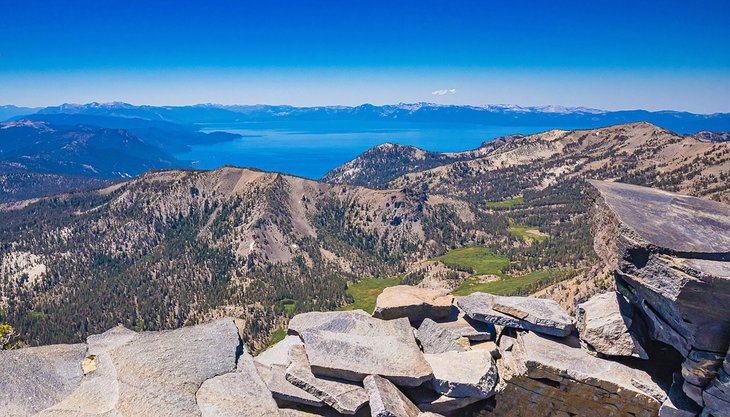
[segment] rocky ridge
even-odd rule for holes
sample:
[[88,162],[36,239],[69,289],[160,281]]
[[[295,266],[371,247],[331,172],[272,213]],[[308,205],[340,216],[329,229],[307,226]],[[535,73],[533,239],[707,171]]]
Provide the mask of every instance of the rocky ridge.
[[[0,378],[0,415],[117,416],[167,415],[192,416],[375,416],[382,417],[473,416],[685,416],[724,417],[730,415],[728,292],[730,206],[643,187],[594,181],[591,198],[596,250],[615,276],[617,292],[606,292],[581,305],[576,320],[550,300],[521,297],[501,297],[480,293],[454,298],[448,318],[441,313],[444,302],[429,289],[398,287],[379,297],[375,311],[391,311],[390,320],[379,319],[364,311],[303,313],[291,319],[288,337],[255,358],[245,351],[235,320],[225,319],[172,331],[138,333],[119,327],[88,338],[85,344],[48,346],[0,352],[0,375],[23,374],[23,379]],[[622,342],[613,351],[606,341],[611,336]]]

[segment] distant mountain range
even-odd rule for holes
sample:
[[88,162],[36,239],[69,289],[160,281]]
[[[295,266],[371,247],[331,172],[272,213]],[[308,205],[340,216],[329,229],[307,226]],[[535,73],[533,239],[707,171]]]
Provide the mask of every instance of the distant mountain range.
[[581,107],[546,106],[488,105],[481,106],[463,105],[444,105],[429,103],[382,105],[296,107],[287,105],[229,105],[203,104],[187,106],[138,106],[120,102],[106,103],[94,103],[84,104],[66,104],[38,109],[24,109],[11,106],[0,107],[0,119],[36,113],[41,114],[66,114],[134,118],[185,124],[223,122],[291,120],[345,120],[376,121],[386,120],[420,122],[470,123],[476,124],[508,126],[547,126],[557,128],[586,128],[641,121],[645,121],[679,133],[694,133],[701,130],[730,131],[730,113],[700,114],[676,111],[660,111],[632,110],[610,111]]

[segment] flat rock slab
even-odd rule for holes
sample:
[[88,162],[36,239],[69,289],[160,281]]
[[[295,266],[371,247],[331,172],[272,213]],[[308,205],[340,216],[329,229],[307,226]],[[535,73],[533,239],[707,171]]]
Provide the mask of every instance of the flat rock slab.
[[200,412],[201,417],[279,417],[278,407],[267,387],[255,368],[252,357],[246,351],[239,357],[237,370],[205,380],[197,392],[196,399]]
[[[119,397],[117,408],[122,415],[129,416],[143,415],[173,417],[187,415],[194,416],[200,413],[196,399],[198,388],[207,380],[234,370],[236,365],[236,354],[240,343],[237,329],[232,319],[221,319],[212,322],[176,330],[140,333],[134,339],[110,352],[119,383]],[[238,378],[234,376],[225,378]]]
[[449,397],[435,392],[424,387],[407,388],[404,392],[407,396],[422,412],[422,417],[427,413],[439,415],[451,415],[459,410],[468,406],[474,403],[482,400],[482,398],[465,397],[461,398]]
[[377,298],[376,305],[373,315],[374,317],[389,320],[406,317],[413,322],[419,322],[427,318],[434,319],[441,319],[449,317],[451,312],[453,297],[444,290],[423,288],[406,285],[400,285],[386,288]]
[[361,315],[339,316],[333,314],[333,319],[316,327],[301,331],[300,335],[303,340],[312,371],[315,375],[343,379],[360,382],[368,375],[380,375],[401,386],[416,386],[432,378],[431,369],[418,346],[408,319],[383,320]]
[[[646,372],[591,355],[581,348],[579,340],[573,337],[559,339],[528,332],[520,332],[511,344],[512,348],[501,352],[503,358],[498,362],[501,388],[495,398],[496,404],[494,415],[518,415],[524,417],[533,417],[549,415],[612,416],[624,415],[647,416],[657,415],[660,406],[666,399],[666,395]],[[502,336],[501,348],[508,337]]]
[[498,379],[496,364],[490,352],[486,350],[475,350],[464,352],[448,352],[437,354],[425,354],[426,359],[432,368],[434,376],[431,382],[433,389],[437,392],[452,397],[467,397],[486,398],[492,396]]
[[32,415],[59,402],[74,391],[80,385],[83,376],[82,363],[86,355],[87,348],[85,344],[75,344],[71,345],[55,345],[0,351],[0,414],[11,416],[21,416]]
[[477,342],[493,340],[496,334],[495,328],[492,324],[474,320],[465,315],[464,312],[455,307],[447,320],[438,320],[437,322],[443,326],[449,328],[457,333],[461,336],[466,338],[472,342]]
[[351,382],[319,377],[315,376],[312,372],[310,364],[303,346],[292,345],[289,352],[290,363],[286,371],[286,380],[330,406],[342,414],[353,415],[368,402],[368,394],[361,386]]
[[648,355],[632,330],[633,318],[633,309],[626,299],[619,293],[614,291],[594,296],[587,301],[576,306],[579,336],[585,342],[595,351],[607,356],[630,356],[648,359]]
[[669,192],[657,189],[613,182],[592,180],[588,182],[598,190],[604,202],[615,214],[619,221],[633,232],[634,238],[642,240],[646,245],[668,249],[675,252],[688,253],[730,255],[730,206],[717,202]]
[[543,333],[549,335],[563,337],[569,335],[575,328],[573,319],[554,300],[523,297],[506,297],[477,292],[470,295],[457,298],[457,304],[470,318],[488,323]]
[[320,312],[311,312],[295,315],[290,321],[288,327],[288,333],[291,335],[299,335],[303,330],[310,329],[337,319],[344,319],[352,317],[370,317],[371,315],[362,310],[352,310],[350,311]]
[[268,366],[277,365],[288,365],[289,361],[289,347],[293,345],[303,345],[300,338],[295,335],[287,335],[284,339],[270,347],[266,350],[257,355],[254,359],[257,362]]
[[453,328],[437,323],[432,320],[427,318],[422,322],[417,331],[416,336],[424,353],[431,354],[436,354],[451,351],[457,351],[462,352],[468,350],[470,345],[469,340],[461,335]]
[[79,387],[59,403],[37,414],[36,417],[64,417],[98,415],[102,415],[106,417],[114,417],[119,415],[116,407],[119,400],[119,382],[117,378],[117,373],[109,352],[133,340],[139,334],[122,326],[118,326],[101,334],[89,336],[87,340],[88,351],[83,363],[87,365],[86,373]]
[[283,401],[311,406],[320,407],[325,405],[320,399],[305,391],[286,380],[286,373],[287,365],[276,364],[269,366],[256,362],[257,369],[262,378],[271,392],[273,397]]
[[363,382],[365,388],[369,394],[369,398],[372,417],[418,417],[421,412],[396,386],[386,379],[376,375],[370,375],[365,378]]

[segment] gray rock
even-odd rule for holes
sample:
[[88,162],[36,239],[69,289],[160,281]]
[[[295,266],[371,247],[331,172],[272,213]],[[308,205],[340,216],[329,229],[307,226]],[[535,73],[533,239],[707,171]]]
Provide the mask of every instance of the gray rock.
[[310,364],[303,346],[294,345],[290,347],[290,363],[286,371],[286,379],[295,386],[313,395],[342,414],[353,415],[368,402],[368,393],[360,386],[350,382],[326,378],[317,377],[312,373]]
[[662,404],[659,411],[659,417],[695,417],[700,411],[699,407],[690,399],[686,395],[682,389],[682,385],[683,381],[680,373],[676,372],[673,376],[673,382],[667,394],[667,398]]
[[279,417],[278,408],[270,392],[257,371],[252,358],[249,353],[245,352],[239,357],[236,370],[206,380],[200,387],[195,396],[201,417]]
[[437,354],[425,354],[426,359],[431,366],[434,376],[431,382],[432,386],[435,391],[450,397],[467,397],[486,398],[494,394],[494,390],[498,378],[496,365],[489,351],[483,350],[474,350],[466,352],[448,352]]
[[294,335],[287,335],[284,339],[270,347],[256,356],[254,360],[259,363],[269,366],[275,365],[288,365],[289,361],[289,347],[293,345],[303,345],[300,338]]
[[333,319],[314,328],[301,331],[300,335],[303,340],[312,371],[316,375],[343,379],[360,382],[368,375],[380,375],[399,385],[408,386],[416,386],[430,379],[432,375],[431,370],[416,342],[408,319],[382,320],[360,315],[350,315]]
[[441,353],[451,351],[467,351],[470,345],[469,340],[461,335],[451,328],[437,323],[432,320],[427,318],[422,322],[417,331],[416,336],[424,353],[433,354]]
[[607,267],[613,270],[617,288],[643,317],[647,324],[649,337],[672,346],[687,358],[683,364],[684,386],[685,393],[700,405],[704,403],[702,391],[719,369],[717,360],[696,360],[688,357],[693,351],[724,352],[730,343],[730,206],[715,202],[638,186],[592,181],[592,215],[595,249]]
[[472,319],[489,323],[520,329],[530,330],[550,335],[563,337],[569,335],[574,329],[574,320],[553,300],[522,297],[505,297],[484,293],[477,292],[470,295],[457,298],[457,305]]
[[482,398],[466,397],[458,398],[450,397],[436,393],[431,390],[420,387],[407,389],[405,393],[418,408],[424,413],[428,412],[446,415],[452,415],[456,412],[474,403],[482,400]]
[[471,346],[471,350],[484,350],[490,353],[491,356],[496,360],[501,357],[499,347],[496,343],[491,341],[486,341],[488,342],[483,342],[475,344]]
[[352,317],[370,317],[371,315],[362,310],[354,310],[350,311],[320,312],[311,312],[295,315],[290,321],[288,327],[288,333],[291,335],[298,335],[304,330],[314,328],[322,324],[339,319],[344,319]]
[[598,353],[608,356],[632,356],[648,360],[648,355],[641,345],[635,331],[631,330],[633,323],[633,309],[626,299],[618,292],[610,292],[594,296],[587,301],[576,306],[579,337]]
[[471,319],[464,314],[464,312],[455,307],[454,307],[448,320],[438,320],[439,324],[452,330],[461,336],[466,338],[471,342],[477,342],[494,340],[496,333],[494,326],[495,325]]
[[450,314],[453,300],[453,296],[447,294],[445,290],[423,288],[406,285],[400,285],[386,288],[377,298],[376,305],[373,315],[374,317],[389,320],[406,317],[413,322],[419,322],[427,318],[434,319],[440,319],[447,318]]
[[118,326],[101,334],[89,336],[87,340],[88,352],[84,362],[87,366],[87,371],[79,387],[59,403],[37,414],[37,417],[61,417],[102,415],[106,417],[121,416],[118,412],[116,407],[119,400],[119,383],[117,379],[117,373],[109,352],[114,349],[127,343],[136,337],[137,333],[122,326]]
[[[236,365],[236,352],[240,344],[238,332],[233,320],[229,318],[217,320],[209,323],[168,331],[139,333],[135,338],[111,351],[110,355],[117,374],[119,385],[119,397],[117,409],[122,415],[129,416],[145,415],[154,416],[192,416],[199,415],[200,411],[196,402],[196,393],[203,382],[214,377],[233,371]],[[221,381],[216,381],[210,388],[215,388]],[[235,379],[239,376],[233,375],[224,379]]]
[[365,378],[363,382],[365,388],[369,394],[369,398],[372,417],[418,417],[421,412],[396,386],[386,379],[376,375],[370,375]]
[[305,391],[297,387],[286,380],[286,373],[287,365],[274,364],[269,366],[256,362],[257,369],[262,378],[271,392],[273,397],[280,400],[288,402],[295,403],[317,407],[321,407],[324,403],[320,399]]
[[722,203],[664,191],[657,189],[613,182],[591,180],[590,184],[600,193],[601,202],[609,207],[613,214],[626,230],[631,232],[631,238],[640,240],[642,245],[668,249],[674,253],[717,254],[726,256],[730,254],[730,207]]
[[8,416],[25,416],[32,415],[59,402],[74,391],[80,385],[83,376],[82,363],[86,355],[87,348],[85,344],[76,344],[72,345],[55,345],[0,351],[0,387],[0,414]]
[[512,415],[527,417],[551,415],[608,416],[626,415],[647,416],[656,415],[666,396],[646,372],[588,354],[581,346],[577,338],[571,337],[559,339],[528,332],[520,332],[514,341],[511,350],[501,350],[502,358],[498,363],[501,388],[495,398],[496,406],[493,415]]

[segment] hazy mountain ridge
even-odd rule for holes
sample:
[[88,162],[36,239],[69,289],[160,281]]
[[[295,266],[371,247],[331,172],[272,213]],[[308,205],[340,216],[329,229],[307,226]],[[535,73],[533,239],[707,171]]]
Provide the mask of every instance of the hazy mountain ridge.
[[445,105],[430,103],[405,103],[390,105],[328,106],[298,107],[287,105],[229,105],[203,104],[187,106],[137,106],[124,103],[90,103],[86,104],[66,104],[39,109],[39,114],[83,114],[158,120],[184,124],[201,123],[255,121],[299,121],[332,120],[368,121],[389,120],[420,122],[466,123],[489,125],[524,126],[549,126],[562,128],[595,127],[632,122],[647,121],[677,132],[692,133],[702,130],[730,131],[730,113],[718,113],[706,115],[677,111],[657,111],[635,110],[609,111],[579,107],[549,106],[485,105],[481,106],[463,105]]

